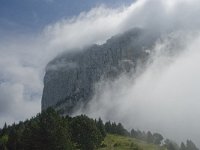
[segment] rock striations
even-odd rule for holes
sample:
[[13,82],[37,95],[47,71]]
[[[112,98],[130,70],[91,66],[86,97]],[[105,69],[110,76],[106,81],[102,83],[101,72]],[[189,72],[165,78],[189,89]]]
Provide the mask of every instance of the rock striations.
[[58,110],[62,114],[69,114],[73,112],[75,108],[77,108],[82,104],[86,105],[88,101],[92,98],[94,91],[94,85],[102,79],[114,79],[118,76],[123,72],[128,72],[136,67],[138,61],[143,62],[147,59],[148,53],[146,50],[153,46],[153,42],[156,37],[148,36],[147,32],[143,30],[137,28],[118,35],[114,36],[108,40],[102,45],[94,45],[84,49],[85,50],[63,54],[57,57],[48,64],[46,68],[46,73],[44,79],[44,86],[42,100],[42,110],[43,110],[49,107],[53,107]]

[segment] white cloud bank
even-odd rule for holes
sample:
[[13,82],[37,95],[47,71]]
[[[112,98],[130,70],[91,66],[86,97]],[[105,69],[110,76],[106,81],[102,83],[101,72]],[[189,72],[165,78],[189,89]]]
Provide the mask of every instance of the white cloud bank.
[[[191,42],[189,37],[185,38],[186,42],[190,41],[188,46],[185,47],[182,53],[173,56],[168,53],[174,45],[171,45],[172,41],[177,39],[166,40],[157,43],[154,49],[155,52],[152,57],[147,68],[140,76],[135,78],[134,75],[131,79],[129,75],[123,75],[113,83],[103,81],[97,84],[96,89],[96,93],[87,110],[85,113],[93,117],[101,117],[105,120],[111,120],[121,122],[129,129],[133,128],[143,130],[148,130],[161,133],[167,137],[179,142],[184,141],[188,138],[194,140],[197,144],[200,143],[199,139],[200,135],[199,129],[200,123],[198,119],[200,112],[199,108],[200,104],[200,93],[199,95],[200,82],[199,78],[200,72],[200,53],[199,49],[200,45],[200,35],[195,41]],[[176,48],[175,51],[180,50]]]
[[[10,122],[22,120],[31,116],[40,111],[40,102],[42,93],[44,69],[47,63],[54,57],[62,52],[81,48],[94,43],[102,43],[111,36],[134,27],[150,28],[153,34],[158,33],[165,36],[172,32],[175,33],[183,32],[182,35],[188,37],[188,33],[200,31],[200,1],[196,0],[139,0],[130,6],[116,9],[112,9],[104,7],[95,8],[88,12],[84,12],[77,17],[67,20],[60,21],[55,24],[47,26],[44,31],[36,36],[25,35],[22,37],[17,36],[11,37],[6,40],[0,40],[0,54],[1,52],[0,64],[0,126],[5,122]],[[138,128],[157,130],[171,137],[179,140],[186,137],[194,139],[199,143],[200,135],[198,128],[200,124],[198,118],[200,111],[198,108],[200,101],[200,95],[197,93],[200,86],[199,73],[199,58],[200,53],[198,47],[200,42],[197,32],[196,35],[190,34],[193,40],[183,41],[184,45],[184,53],[176,57],[171,58],[173,61],[166,59],[164,65],[159,64],[163,61],[163,57],[158,57],[150,67],[136,80],[132,82],[126,76],[121,78],[115,82],[101,87],[100,93],[102,94],[98,100],[98,110],[88,114],[95,116],[101,115],[108,119],[110,117],[105,114],[112,114],[112,118],[124,122],[128,126],[132,126]],[[164,45],[169,42],[169,47],[164,47],[164,49],[176,50],[172,41],[168,40],[157,45],[156,50],[160,45]],[[105,92],[107,88],[109,92]]]

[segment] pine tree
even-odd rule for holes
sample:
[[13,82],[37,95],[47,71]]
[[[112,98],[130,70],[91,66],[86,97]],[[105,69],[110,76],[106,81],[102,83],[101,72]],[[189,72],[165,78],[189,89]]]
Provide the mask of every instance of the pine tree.
[[187,150],[199,150],[196,146],[191,140],[187,140],[186,145]]
[[184,143],[182,141],[180,148],[180,150],[187,150],[187,149]]
[[164,139],[162,135],[158,133],[154,133],[153,136],[154,140],[154,144],[160,145],[163,139]]
[[102,137],[105,138],[106,136],[106,132],[105,127],[102,120],[101,119],[100,117],[97,122],[96,120],[97,129],[98,128],[101,133]]
[[105,129],[107,133],[111,133],[111,122],[109,121],[105,123]]
[[35,150],[35,149],[40,150],[47,150],[45,149],[52,150],[72,150],[73,146],[70,140],[68,125],[68,124],[65,119],[60,117],[53,109],[50,108],[43,112],[34,119],[30,120],[25,129],[22,137],[23,145],[24,149]]
[[9,134],[7,133],[8,131],[7,123],[5,122],[2,130],[1,131],[1,136],[4,136],[2,135]]
[[152,133],[149,131],[148,130],[146,137],[147,135],[146,140],[148,143],[153,143],[153,139],[154,141]]
[[100,132],[96,126],[95,121],[91,119],[84,115],[74,117],[70,124],[71,134],[72,132],[72,138],[73,142],[75,142],[79,149],[80,148],[82,150],[93,150],[98,147],[99,147],[102,141],[102,137]]
[[133,129],[132,128],[130,135],[131,133],[131,137],[136,138],[137,138],[137,131],[136,131]]

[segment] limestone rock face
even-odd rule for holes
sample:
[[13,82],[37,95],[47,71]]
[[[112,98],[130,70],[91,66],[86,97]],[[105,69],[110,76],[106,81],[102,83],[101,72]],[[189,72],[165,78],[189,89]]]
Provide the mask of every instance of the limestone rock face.
[[76,108],[80,106],[80,104],[86,104],[92,97],[94,93],[94,85],[102,79],[114,79],[118,76],[123,72],[128,72],[136,67],[138,61],[144,62],[148,56],[147,48],[150,48],[155,40],[155,37],[148,36],[144,30],[138,29],[133,29],[124,33],[113,37],[108,40],[105,44],[101,45],[94,45],[83,50],[82,51],[67,53],[57,57],[48,64],[46,68],[46,73],[44,79],[44,86],[42,100],[42,111],[50,106],[55,108],[62,114],[69,114]]

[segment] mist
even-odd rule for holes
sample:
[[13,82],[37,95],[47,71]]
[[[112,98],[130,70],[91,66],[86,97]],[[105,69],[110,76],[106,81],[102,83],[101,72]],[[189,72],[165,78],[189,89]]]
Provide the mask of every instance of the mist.
[[[95,118],[102,117],[102,119],[106,121],[110,120],[114,121],[121,122],[130,130],[131,128],[162,133],[165,137],[170,138],[178,142],[184,141],[188,139],[193,139],[198,145],[200,133],[199,130],[200,121],[197,119],[200,114],[198,108],[200,103],[199,98],[200,98],[198,89],[200,85],[199,77],[200,73],[200,66],[198,66],[200,59],[200,53],[198,50],[200,40],[200,36],[194,41],[190,43],[182,49],[173,49],[175,53],[171,51],[174,45],[171,45],[177,37],[175,35],[175,39],[171,37],[161,41],[157,42],[152,52],[152,54],[145,69],[141,72],[140,66],[138,66],[138,72],[137,76],[128,74],[123,74],[113,82],[103,80],[96,84],[96,93],[86,109],[81,112]],[[190,41],[190,37],[188,37],[184,40]],[[177,46],[182,48],[182,46]]]
[[143,28],[152,31],[148,34],[156,34],[160,36],[160,40],[156,41],[147,65],[141,72],[138,66],[138,76],[123,74],[113,82],[109,81],[102,81],[96,84],[96,93],[88,106],[88,110],[83,112],[90,116],[95,117],[101,117],[105,120],[121,121],[128,128],[144,129],[162,133],[164,135],[177,141],[182,141],[188,138],[193,139],[198,145],[200,137],[198,116],[200,115],[200,111],[198,108],[200,101],[200,96],[198,92],[200,85],[199,75],[200,73],[200,53],[199,49],[200,45],[200,22],[199,18],[200,10],[200,2],[196,0],[139,0],[128,6],[122,6],[119,8],[109,8],[104,5],[91,9],[89,12],[82,12],[79,16],[75,16],[71,18],[60,20],[53,24],[49,24],[40,32],[32,35],[27,33],[22,36],[18,35],[7,36],[0,39],[0,51],[1,55],[0,64],[0,126],[5,122],[11,123],[28,118],[40,112],[42,91],[43,87],[43,77],[45,73],[45,68],[48,62],[64,52],[75,51],[80,51],[85,47],[95,43],[100,44],[104,43],[107,39],[116,34],[121,33],[135,27]]
[[76,114],[85,113],[90,116],[96,118],[100,117],[107,121],[109,120],[121,122],[129,129],[133,128],[148,131],[148,130],[161,133],[167,138],[172,139],[177,142],[185,141],[188,139],[192,139],[199,147],[200,139],[200,134],[199,130],[200,122],[197,118],[200,114],[200,110],[198,108],[200,104],[200,97],[198,89],[200,88],[200,82],[199,78],[200,72],[200,53],[199,49],[200,45],[199,24],[198,18],[199,10],[198,1],[183,1],[139,1],[130,7],[136,8],[132,10],[132,12],[125,20],[125,26],[128,25],[133,24],[140,27],[151,30],[151,34],[160,34],[160,39],[155,41],[155,45],[151,52],[151,56],[145,68],[138,66],[136,74],[123,74],[114,81],[103,80],[95,85],[95,94],[92,99],[87,108],[83,110],[79,110]]

